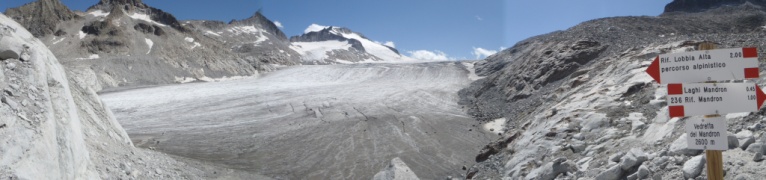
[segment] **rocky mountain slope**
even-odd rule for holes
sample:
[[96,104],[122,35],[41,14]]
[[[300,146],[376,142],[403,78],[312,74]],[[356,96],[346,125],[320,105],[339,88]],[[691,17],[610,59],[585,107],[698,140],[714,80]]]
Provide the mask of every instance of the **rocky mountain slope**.
[[[58,0],[39,0],[20,7],[6,10],[6,15],[15,19],[27,28],[32,29],[35,36],[42,39],[67,68],[79,69],[78,74],[97,81],[94,85],[96,89],[200,81],[211,81],[239,76],[250,76],[261,72],[274,70],[278,67],[302,64],[325,64],[336,63],[410,61],[408,57],[400,55],[396,49],[374,42],[359,34],[344,28],[330,28],[324,31],[313,32],[288,39],[282,31],[270,20],[258,11],[250,18],[228,22],[198,20],[190,21],[178,21],[173,15],[145,4],[140,0],[102,0],[84,12],[72,12]],[[323,37],[319,39],[302,37]]]
[[[213,40],[188,29],[170,14],[144,4],[139,0],[130,1],[114,0],[102,0],[84,12],[77,13],[77,17],[56,24],[45,24],[56,29],[54,33],[39,36],[68,69],[79,69],[77,74],[96,80],[96,89],[114,87],[159,84],[236,76],[248,76],[256,73],[254,66],[232,53],[229,49]],[[42,0],[6,11],[19,12],[11,15],[17,19],[32,16],[40,11],[70,11],[65,7],[57,6],[50,8],[53,4],[60,5],[59,0]]]
[[202,20],[184,21],[185,26],[198,33],[215,40],[231,50],[233,54],[237,54],[251,64],[254,64],[259,71],[270,71],[275,69],[274,65],[295,65],[300,64],[300,54],[289,48],[290,44],[283,32],[270,20],[258,11],[251,17],[241,20],[234,20],[228,23],[217,21]]
[[125,131],[98,97],[88,80],[66,75],[74,72],[65,70],[51,51],[39,40],[19,24],[4,15],[0,15],[0,90],[0,158],[0,174],[5,179],[179,179],[269,179],[260,175],[228,169],[184,158],[174,157],[153,151],[135,148]]
[[302,60],[306,63],[320,64],[337,63],[368,62],[411,62],[415,60],[401,54],[394,48],[371,40],[358,32],[354,32],[347,28],[328,26],[323,26],[312,24],[305,33],[299,36],[294,36],[290,38],[291,44],[291,48],[302,55]]
[[59,1],[57,0],[42,0],[38,1],[32,2],[22,7],[9,9],[4,14],[12,18],[17,22],[18,22],[28,29],[36,37],[41,37],[56,32],[58,24],[61,22],[71,20],[79,17],[73,12]]
[[[468,179],[626,179],[705,179],[704,156],[701,151],[687,149],[683,127],[685,120],[701,117],[668,118],[665,86],[657,84],[643,71],[658,54],[694,50],[696,45],[702,42],[714,42],[719,48],[758,47],[761,55],[766,44],[765,38],[766,12],[760,3],[737,1],[692,1],[677,0],[667,5],[665,13],[657,17],[619,17],[590,20],[569,29],[530,38],[475,64],[477,74],[487,77],[460,91],[461,103],[470,114],[486,122],[505,122],[506,130],[501,138],[485,147],[476,158],[477,164],[465,172]],[[766,141],[763,129],[765,110],[754,113],[727,114],[730,149],[724,152],[726,179],[752,179],[766,175],[761,169],[765,166],[759,157],[766,148],[761,148]],[[757,80],[760,87],[765,85],[763,80]]]

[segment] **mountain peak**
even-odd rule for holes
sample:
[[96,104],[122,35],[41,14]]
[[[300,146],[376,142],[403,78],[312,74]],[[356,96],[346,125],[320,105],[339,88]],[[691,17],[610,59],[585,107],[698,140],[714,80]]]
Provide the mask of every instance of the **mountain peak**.
[[753,4],[762,6],[766,5],[766,0],[674,0],[665,6],[664,13],[675,12],[699,12],[718,7],[728,5],[738,5],[743,4],[748,2]]
[[141,0],[100,0],[99,4],[106,4],[123,5],[128,5],[137,6],[142,6],[144,5]]
[[79,17],[58,0],[40,0],[29,3],[17,8],[8,8],[4,14],[18,22],[31,32],[34,36],[39,37],[54,33],[56,30],[56,25],[60,22],[69,20],[77,17]]
[[229,22],[229,24],[234,25],[257,25],[265,29],[269,32],[271,32],[275,33],[277,37],[283,39],[283,40],[287,40],[287,38],[285,34],[277,27],[275,23],[264,16],[261,12],[261,10],[257,10],[251,17],[241,20],[233,20]]

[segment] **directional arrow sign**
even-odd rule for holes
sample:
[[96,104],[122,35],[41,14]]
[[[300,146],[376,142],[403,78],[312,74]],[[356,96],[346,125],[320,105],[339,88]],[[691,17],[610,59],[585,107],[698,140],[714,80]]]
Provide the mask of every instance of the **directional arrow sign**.
[[723,49],[696,51],[658,55],[647,69],[646,72],[659,83],[667,84],[672,83],[684,83],[740,79],[759,78],[758,53],[756,48],[734,48],[730,49]]
[[761,107],[766,99],[766,95],[756,84],[746,83],[685,83],[683,84],[668,84],[668,94],[667,99],[670,117],[679,117],[699,115],[722,114],[729,113],[758,111]]

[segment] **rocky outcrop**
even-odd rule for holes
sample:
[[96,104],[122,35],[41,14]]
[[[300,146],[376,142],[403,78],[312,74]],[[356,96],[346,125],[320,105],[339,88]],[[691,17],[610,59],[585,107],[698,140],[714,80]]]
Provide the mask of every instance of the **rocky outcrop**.
[[287,39],[286,35],[277,27],[275,23],[267,18],[262,14],[260,10],[259,10],[252,16],[246,19],[240,20],[233,20],[227,24],[235,26],[242,25],[252,25],[260,27],[267,32],[271,33],[272,34],[280,40],[282,41],[286,41]]
[[121,10],[125,12],[132,13],[134,12],[149,15],[151,20],[159,22],[163,24],[168,25],[177,30],[182,32],[189,31],[171,14],[163,11],[163,10],[152,7],[145,4],[140,0],[101,0],[95,5],[89,7],[87,11],[97,10],[101,10],[105,12],[120,13],[115,10]]
[[196,161],[181,158],[177,159],[161,153],[135,148],[125,131],[98,96],[94,88],[98,81],[94,76],[77,75],[85,72],[75,69],[65,69],[54,55],[42,42],[13,20],[0,14],[0,52],[11,52],[19,56],[0,58],[0,158],[0,173],[3,179],[184,179],[271,179],[261,175],[223,168]]
[[217,21],[202,20],[188,21],[184,22],[185,26],[192,30],[209,38],[213,39],[230,49],[231,54],[236,54],[258,70],[263,72],[275,70],[275,65],[295,65],[300,64],[300,55],[290,48],[290,43],[282,31],[270,20],[258,11],[252,16],[248,18],[240,20],[233,20],[228,23]]
[[40,37],[58,32],[57,25],[61,22],[79,17],[58,0],[39,0],[24,5],[20,7],[7,9],[4,14],[9,17],[10,17],[27,29],[36,37]]
[[[2,96],[3,106],[0,106],[0,135],[0,154],[4,157],[0,164],[0,173],[6,177],[26,179],[88,179],[99,178],[92,161],[86,144],[83,121],[89,117],[85,114],[79,114],[78,109],[99,113],[108,112],[103,106],[87,107],[81,107],[78,99],[86,96],[85,100],[94,100],[95,94],[70,85],[64,70],[52,53],[46,48],[44,44],[35,38],[21,26],[5,16],[0,15],[0,38],[4,44],[0,51],[9,51],[29,58],[25,59],[10,57],[0,61],[0,89],[4,89]],[[103,130],[113,133],[112,141],[131,144],[125,132],[114,120],[110,119],[103,123]]]
[[[366,51],[364,47],[359,40],[346,38],[338,33],[353,33],[352,31],[346,28],[338,27],[334,27],[330,26],[319,31],[315,31],[306,33],[299,36],[290,37],[290,42],[307,42],[330,41],[344,41],[349,43],[353,49],[362,52]],[[361,34],[360,36],[364,38]]]
[[766,5],[766,1],[762,0],[675,0],[665,6],[664,13],[677,12],[699,12],[714,8],[721,6],[734,5],[739,5],[747,2],[762,6]]

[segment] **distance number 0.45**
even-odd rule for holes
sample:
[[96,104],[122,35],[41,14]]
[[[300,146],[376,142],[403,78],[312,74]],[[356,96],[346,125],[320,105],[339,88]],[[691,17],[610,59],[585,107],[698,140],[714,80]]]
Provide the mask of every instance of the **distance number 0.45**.
[[747,93],[748,92],[752,92],[756,90],[755,86],[749,86],[747,87],[746,88]]

